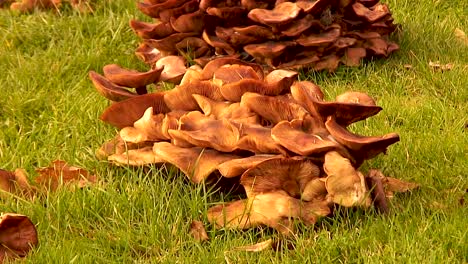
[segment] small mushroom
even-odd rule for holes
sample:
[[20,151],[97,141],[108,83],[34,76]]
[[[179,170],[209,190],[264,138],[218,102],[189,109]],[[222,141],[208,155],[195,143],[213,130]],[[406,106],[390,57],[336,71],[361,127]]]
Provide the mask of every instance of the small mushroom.
[[123,68],[118,65],[114,64],[106,65],[103,69],[104,75],[109,81],[115,84],[126,87],[136,88],[138,94],[147,94],[146,86],[150,84],[155,83],[159,78],[164,68],[162,67],[153,69],[147,72],[140,72],[133,70],[128,70]]

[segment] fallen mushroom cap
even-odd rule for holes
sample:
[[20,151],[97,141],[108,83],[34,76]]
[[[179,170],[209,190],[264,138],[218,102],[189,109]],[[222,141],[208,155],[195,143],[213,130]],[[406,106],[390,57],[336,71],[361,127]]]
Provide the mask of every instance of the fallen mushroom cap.
[[23,215],[10,213],[0,215],[0,255],[15,256],[23,257],[27,255],[30,250],[38,244],[38,238],[36,229],[34,225],[29,218]]

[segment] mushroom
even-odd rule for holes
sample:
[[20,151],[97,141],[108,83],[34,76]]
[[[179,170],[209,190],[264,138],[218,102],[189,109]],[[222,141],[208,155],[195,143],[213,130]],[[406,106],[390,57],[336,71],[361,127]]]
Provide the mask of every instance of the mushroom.
[[162,81],[174,83],[179,83],[187,70],[186,66],[185,65],[185,60],[183,57],[179,56],[167,56],[158,60],[155,65],[157,69],[164,66],[164,68],[162,72],[161,71],[160,81]]
[[5,213],[0,216],[0,262],[3,262],[5,258],[12,257],[10,258],[24,257],[28,254],[30,250],[38,245],[38,235],[35,226],[27,216],[13,213]]
[[134,88],[136,88],[136,92],[139,94],[147,94],[146,86],[150,84],[155,83],[159,78],[164,67],[156,68],[144,73],[133,70],[122,69],[119,65],[113,64],[107,65],[103,68],[104,75],[109,81],[117,85]]
[[153,147],[148,146],[143,148],[136,149],[132,149],[120,154],[113,154],[108,157],[108,161],[110,161],[117,165],[124,166],[143,166],[162,163],[166,162],[158,156],[153,152]]
[[17,169],[13,172],[8,171],[0,169],[0,192],[1,196],[4,196],[1,193],[3,191],[10,193],[14,195],[18,195],[28,197],[32,197],[35,192],[35,188],[29,184],[28,178],[26,172],[22,169]]
[[149,94],[143,95],[131,98],[118,102],[114,103],[104,111],[100,118],[103,121],[119,128],[122,128],[132,126],[144,113],[149,107],[152,107],[154,113],[166,113],[170,111],[166,104],[164,100],[165,94],[163,93],[151,93]]
[[267,25],[274,25],[283,24],[293,20],[299,15],[301,9],[296,3],[288,2],[284,2],[277,5],[271,10],[264,9],[258,8],[252,10],[248,13],[248,17],[254,21]]
[[230,160],[218,165],[218,170],[224,177],[229,178],[236,177],[241,175],[247,170],[255,166],[264,161],[275,158],[279,158],[281,156],[277,155],[260,154],[260,155],[249,156],[249,157],[237,159]]
[[115,84],[110,81],[103,76],[93,71],[89,71],[89,77],[94,85],[97,91],[103,96],[108,99],[112,101],[120,101],[137,96],[137,94],[129,91],[124,87]]
[[167,37],[175,32],[174,28],[171,23],[167,22],[161,22],[156,24],[144,22],[136,20],[131,20],[130,22],[130,26],[135,32],[138,36],[144,39],[162,39],[166,37]]

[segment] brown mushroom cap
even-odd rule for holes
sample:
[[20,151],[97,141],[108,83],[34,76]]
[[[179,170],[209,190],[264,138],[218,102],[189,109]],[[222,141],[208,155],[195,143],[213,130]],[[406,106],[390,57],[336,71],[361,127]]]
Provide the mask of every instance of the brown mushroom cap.
[[182,5],[187,1],[184,0],[166,0],[168,1],[156,2],[158,3],[138,2],[137,5],[138,9],[145,14],[153,18],[158,18],[160,14],[160,12],[169,9],[178,7]]
[[243,47],[244,51],[251,55],[252,57],[261,59],[270,58],[275,58],[279,56],[285,52],[288,47],[291,47],[295,45],[295,43],[291,41],[270,41],[266,42],[257,44],[250,44]]
[[169,140],[170,138],[166,136],[167,131],[165,134],[162,127],[163,125],[163,120],[166,116],[162,113],[158,114],[153,114],[153,108],[149,107],[144,113],[142,117],[135,122],[132,127],[127,127],[123,128],[120,132],[120,136],[124,141],[134,143],[139,143],[147,141],[160,141]]
[[304,108],[299,105],[285,100],[277,97],[268,96],[260,95],[256,93],[245,92],[241,99],[241,104],[247,107],[265,119],[269,121],[274,125],[284,120],[290,121],[294,119],[298,119],[302,120],[308,113]]
[[243,79],[261,79],[262,76],[258,76],[257,72],[251,67],[250,66],[240,65],[226,65],[224,66],[219,68],[215,71],[213,75],[213,79],[220,80],[221,80],[223,84],[226,84],[235,82],[239,81]]
[[133,126],[134,122],[141,118],[146,110],[150,107],[154,108],[153,109],[154,113],[166,113],[170,111],[166,104],[164,100],[164,93],[151,93],[127,99],[126,100],[114,103],[106,109],[99,119],[103,120],[103,121],[119,128],[121,128]]
[[157,49],[152,47],[145,43],[141,43],[135,52],[136,56],[140,58],[143,62],[150,65],[154,65],[163,55],[163,53]]
[[224,101],[216,101],[201,95],[196,94],[192,95],[205,115],[214,117],[216,119],[221,119],[225,118],[238,123],[255,124],[259,124],[259,116],[247,107],[243,106],[239,103],[232,103]]
[[160,81],[164,81],[173,83],[177,83],[176,84],[180,82],[187,69],[185,65],[185,59],[181,56],[167,56],[158,60],[155,64],[156,68],[164,67],[163,71],[161,72]]
[[210,174],[215,171],[219,164],[229,160],[239,158],[239,156],[223,153],[210,149],[205,149],[197,147],[193,148],[183,148],[175,146],[173,144],[165,142],[154,143],[153,151],[156,155],[167,162],[172,164],[181,170],[193,183],[199,183],[207,179]]
[[122,166],[144,166],[154,164],[162,163],[166,162],[158,156],[153,152],[153,147],[149,146],[144,148],[136,149],[132,149],[120,154],[113,154],[108,157],[108,161],[110,161],[117,165]]
[[169,130],[169,135],[174,139],[183,140],[195,146],[202,147],[211,148],[223,152],[231,152],[237,149],[237,143],[239,139],[239,132],[236,126],[232,125],[230,122],[225,119],[221,120],[212,120],[205,122],[203,126],[195,130]]
[[370,159],[383,152],[385,152],[389,145],[393,144],[399,141],[399,135],[395,133],[391,133],[380,137],[374,137],[360,136],[352,133],[337,123],[335,117],[329,116],[325,124],[327,129],[336,141],[353,151],[355,154],[363,159]]
[[166,37],[174,33],[175,31],[169,22],[161,22],[156,24],[144,22],[132,19],[131,21],[130,19],[130,27],[135,31],[138,36],[144,39],[161,39]]
[[366,57],[366,50],[365,48],[355,47],[350,47],[352,48],[347,48],[345,51],[345,55],[341,60],[345,65],[350,66],[359,66],[362,58]]
[[295,120],[291,122],[286,121],[282,121],[277,124],[273,127],[271,131],[271,135],[275,142],[276,142],[287,149],[297,154],[305,156],[314,155],[327,152],[331,150],[336,150],[340,148],[340,145],[335,142],[331,141],[326,138],[323,138],[318,135],[307,133],[303,131],[302,126],[302,122],[296,122],[300,120]]
[[346,92],[342,94],[341,94],[336,97],[336,102],[349,103],[361,104],[363,105],[374,106],[376,105],[375,100],[367,94],[366,93],[358,92]]
[[202,33],[205,26],[205,22],[207,19],[207,14],[201,11],[202,10],[198,10],[196,11],[188,14],[184,14],[180,16],[176,17],[171,17],[170,22],[171,27],[178,32],[185,33],[193,32]]
[[224,99],[222,95],[218,86],[209,81],[198,81],[200,82],[195,82],[177,86],[177,87],[165,93],[164,99],[169,108],[173,110],[180,110],[191,111],[199,109],[198,105],[196,101],[192,95],[197,94],[202,95],[213,100],[218,101],[223,101]]
[[97,91],[103,96],[108,99],[112,101],[121,101],[130,98],[138,96],[138,95],[129,91],[123,87],[115,84],[110,81],[104,77],[93,71],[89,71],[89,77],[93,83]]
[[235,228],[245,229],[264,224],[273,228],[284,234],[289,235],[293,232],[291,224],[287,219],[292,218],[299,218],[307,224],[313,224],[321,216],[329,215],[331,211],[326,202],[317,201],[311,202],[303,202],[288,195],[284,192],[280,191],[279,192],[260,194],[245,200],[234,201],[228,204],[223,204],[212,207],[207,211],[208,220],[213,223],[218,227]]
[[123,68],[118,65],[114,64],[106,65],[103,69],[104,75],[108,80],[118,85],[127,87],[136,88],[145,87],[145,86],[156,82],[159,78],[163,69],[163,67],[153,69],[147,72],[140,72],[133,70],[128,70]]
[[379,3],[370,8],[368,8],[361,3],[357,2],[352,5],[352,9],[358,17],[365,19],[366,21],[371,23],[376,22],[376,21],[381,19],[390,14],[388,8],[385,4],[381,4]]
[[300,14],[301,8],[296,5],[296,3],[288,2],[284,2],[275,6],[274,9],[270,10],[257,8],[252,10],[248,13],[248,17],[254,21],[267,25],[272,25],[283,24],[288,22],[294,19]]
[[7,256],[18,257],[23,257],[27,255],[30,250],[38,245],[38,238],[36,229],[34,225],[29,218],[23,215],[10,213],[5,213],[0,216],[0,256],[3,256],[0,260],[3,263],[3,257]]
[[182,6],[176,7],[168,9],[163,9],[165,10],[160,11],[158,20],[165,22],[169,22],[172,17],[178,17],[185,14],[190,13],[197,11],[199,4],[198,5],[198,0],[186,0]]
[[306,36],[303,36],[297,39],[297,43],[301,45],[306,47],[317,46],[328,44],[333,42],[336,41],[341,34],[341,29],[339,25],[331,25],[325,32],[318,34],[310,34]]
[[253,63],[249,63],[239,59],[231,57],[227,56],[229,57],[223,57],[214,59],[207,63],[204,67],[202,71],[202,79],[207,80],[211,79],[215,76],[214,75],[217,70],[225,65],[239,65],[248,66],[252,68],[256,73],[259,78],[259,79],[263,79],[263,70],[261,66],[257,64]]

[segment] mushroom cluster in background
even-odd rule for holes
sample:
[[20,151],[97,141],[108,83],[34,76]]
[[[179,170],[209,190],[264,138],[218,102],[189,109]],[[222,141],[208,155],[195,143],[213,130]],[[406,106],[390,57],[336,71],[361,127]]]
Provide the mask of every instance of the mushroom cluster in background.
[[216,0],[145,0],[137,4],[138,8],[145,14],[155,19],[154,23],[133,20],[129,23],[136,33],[143,41],[136,53],[151,53],[153,56],[144,56],[144,60],[153,67],[158,58],[168,55],[186,54],[202,67],[214,55],[227,55],[236,56],[249,61],[253,60],[272,69],[294,69],[307,68],[334,71],[340,63],[350,66],[359,65],[361,59],[368,57],[386,57],[400,47],[389,40],[388,36],[396,29],[389,8],[377,0],[300,0],[296,1],[274,0],[265,0],[259,1],[243,0],[220,1]]
[[[37,9],[59,9],[64,1],[60,0],[22,0],[18,1],[14,0],[0,0],[0,8],[4,8],[9,6],[11,10],[22,12],[31,12]],[[92,9],[88,1],[89,0],[67,0],[74,9],[83,12],[87,12],[92,11]]]
[[[210,61],[204,68],[193,66],[181,77],[180,85],[171,90],[136,96],[117,87],[108,86],[108,80],[94,72],[89,73],[100,93],[113,102],[101,115],[102,120],[120,129],[116,137],[103,145],[98,151],[98,156],[119,165],[142,166],[153,164],[171,164],[178,168],[194,183],[212,183],[227,179],[241,184],[245,191],[246,199],[218,205],[208,209],[208,220],[219,227],[247,228],[258,225],[267,225],[287,234],[292,230],[292,219],[297,218],[307,224],[314,224],[318,217],[329,215],[333,205],[369,207],[374,199],[380,210],[387,211],[386,198],[390,192],[403,189],[394,186],[395,180],[374,172],[365,177],[358,169],[364,161],[386,151],[388,146],[399,141],[399,135],[392,133],[382,136],[370,137],[353,134],[346,128],[351,124],[377,114],[381,109],[367,93],[349,92],[340,95],[333,101],[325,101],[321,89],[310,81],[297,81],[297,71],[278,69],[265,74],[261,66],[232,58],[221,58]],[[140,73],[134,73],[132,80],[136,83],[141,84],[152,78]],[[109,79],[117,79],[121,70],[106,71]]]

